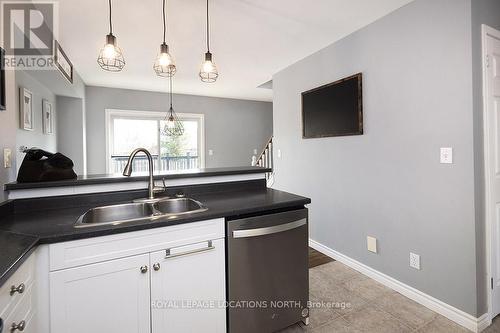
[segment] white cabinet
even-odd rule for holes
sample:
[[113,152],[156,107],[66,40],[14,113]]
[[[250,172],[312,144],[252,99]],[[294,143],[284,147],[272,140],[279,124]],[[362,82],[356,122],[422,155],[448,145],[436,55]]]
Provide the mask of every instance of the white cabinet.
[[[5,283],[0,289],[0,316],[4,321],[4,332],[17,332],[21,331],[28,332],[36,332],[35,326],[36,314],[34,303],[35,291],[35,255],[31,254],[21,266]],[[17,328],[14,331],[13,327]]]
[[224,239],[206,242],[208,241],[151,253],[151,270],[152,332],[165,332],[166,327],[171,332],[193,332],[216,333],[225,332],[226,327],[224,302],[225,298],[225,260]]
[[49,245],[50,261],[50,333],[105,333],[114,332],[127,333],[204,332],[222,333],[226,331],[225,308],[225,260],[224,219],[206,221],[67,242]]
[[149,312],[150,296],[150,280],[147,268],[149,263],[149,254],[145,254],[53,272],[50,277],[51,333],[58,333],[116,332],[125,333],[145,333],[150,332],[150,316]]

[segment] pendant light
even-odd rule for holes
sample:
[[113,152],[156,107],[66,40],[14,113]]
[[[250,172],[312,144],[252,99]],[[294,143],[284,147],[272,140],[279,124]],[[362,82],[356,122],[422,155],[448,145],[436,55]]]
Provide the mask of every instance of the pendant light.
[[112,32],[112,13],[111,0],[108,0],[109,4],[109,25],[110,31],[108,35],[106,35],[106,44],[101,50],[98,57],[97,61],[100,66],[103,70],[114,72],[118,72],[122,70],[125,65],[125,61],[121,49],[117,46],[116,39]]
[[157,58],[153,66],[153,68],[157,75],[163,77],[169,77],[173,76],[176,72],[176,66],[173,58],[169,52],[169,47],[166,43],[166,0],[163,0],[163,42],[160,46],[160,53]]
[[174,110],[172,101],[173,97],[172,88],[172,76],[170,76],[170,90],[169,94],[170,98],[170,107],[165,118],[165,124],[163,132],[168,136],[182,136],[184,133],[184,128],[182,122],[178,118]]
[[200,77],[203,82],[212,83],[216,81],[218,77],[218,73],[217,68],[212,58],[212,54],[210,53],[209,24],[209,15],[208,0],[206,2],[206,17],[207,31],[206,29],[207,37],[207,51],[205,54],[205,60],[202,64],[199,74]]

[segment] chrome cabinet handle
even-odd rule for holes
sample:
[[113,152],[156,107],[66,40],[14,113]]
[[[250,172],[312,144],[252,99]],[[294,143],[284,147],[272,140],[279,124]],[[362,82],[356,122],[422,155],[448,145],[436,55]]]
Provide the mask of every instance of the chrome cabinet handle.
[[143,274],[147,273],[148,269],[149,268],[145,265],[143,266],[141,266],[140,269],[141,273]]
[[198,253],[209,251],[215,249],[215,246],[213,246],[213,241],[211,240],[210,239],[207,243],[207,247],[202,248],[198,249],[191,250],[179,253],[173,254],[171,254],[171,250],[173,249],[166,249],[166,254],[165,259],[169,259],[182,256]]
[[19,324],[13,323],[12,324],[10,330],[11,333],[16,331],[16,330],[20,331],[24,331],[26,324],[25,320],[23,320],[18,323]]
[[26,284],[22,283],[16,287],[15,285],[11,286],[10,292],[10,296],[13,296],[17,291],[20,295],[21,294],[25,291],[25,285]]
[[238,238],[253,237],[267,235],[286,231],[294,229],[302,226],[306,224],[307,220],[305,218],[300,220],[288,223],[267,227],[253,229],[233,230],[233,238]]
[[160,264],[159,263],[155,263],[153,266],[153,268],[155,271],[159,271],[160,269]]

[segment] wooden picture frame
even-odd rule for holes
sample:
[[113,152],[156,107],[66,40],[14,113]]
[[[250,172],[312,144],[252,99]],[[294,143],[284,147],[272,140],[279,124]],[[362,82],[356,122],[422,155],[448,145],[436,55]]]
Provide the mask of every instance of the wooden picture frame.
[[5,73],[5,51],[4,49],[0,47],[0,111],[6,110],[6,92]]
[[42,123],[43,133],[46,134],[53,134],[54,130],[54,122],[53,115],[54,117],[53,104],[46,99],[42,99]]
[[33,96],[32,92],[27,89],[23,87],[19,87],[19,92],[20,99],[19,106],[19,110],[20,128],[25,130],[32,131],[34,130],[34,125],[33,102]]
[[74,74],[73,65],[63,50],[61,46],[56,39],[55,41],[54,39],[54,62],[56,66],[59,70],[62,75],[72,84],[73,84],[73,76]]

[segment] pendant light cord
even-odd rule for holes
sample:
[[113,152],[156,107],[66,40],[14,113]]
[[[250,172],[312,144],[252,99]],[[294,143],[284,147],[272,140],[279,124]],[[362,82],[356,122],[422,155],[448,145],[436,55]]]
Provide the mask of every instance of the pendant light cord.
[[207,48],[208,52],[210,52],[210,48],[209,29],[209,1],[207,0],[206,3],[206,15],[207,31],[206,30],[207,36]]
[[166,0],[163,0],[163,43],[166,43]]
[[173,108],[172,107],[172,98],[173,100],[172,96],[173,98],[172,94],[173,96],[172,92],[173,88],[172,90],[172,76],[169,77],[170,85],[170,112],[172,113]]
[[111,0],[109,0],[109,22],[110,34],[112,34],[112,9]]

